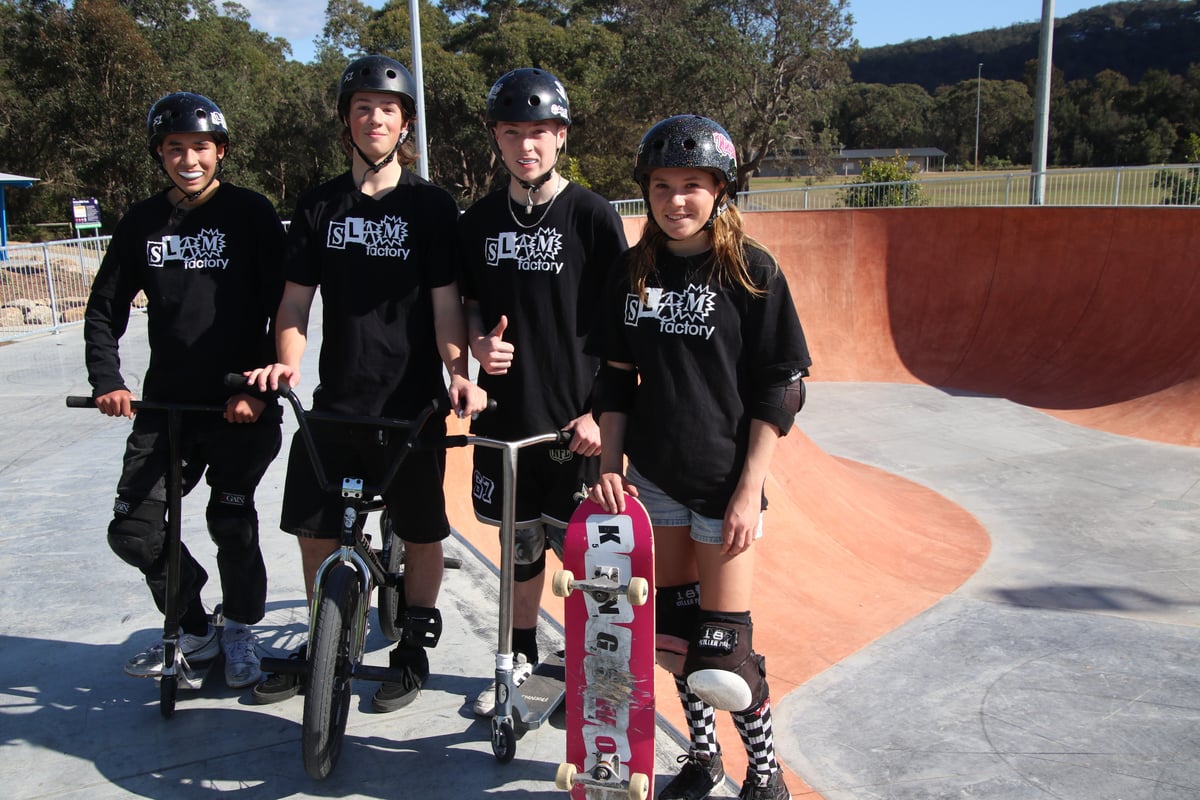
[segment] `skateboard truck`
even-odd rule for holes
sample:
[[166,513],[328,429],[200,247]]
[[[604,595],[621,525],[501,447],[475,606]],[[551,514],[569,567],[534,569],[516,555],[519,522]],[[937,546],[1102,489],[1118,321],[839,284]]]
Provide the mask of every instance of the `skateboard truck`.
[[594,753],[595,762],[591,769],[581,774],[575,764],[570,762],[560,763],[555,778],[555,784],[558,789],[570,792],[575,785],[579,785],[606,793],[625,796],[632,800],[646,800],[649,793],[649,778],[643,773],[632,773],[627,783],[621,777],[621,762],[620,755],[615,753]]

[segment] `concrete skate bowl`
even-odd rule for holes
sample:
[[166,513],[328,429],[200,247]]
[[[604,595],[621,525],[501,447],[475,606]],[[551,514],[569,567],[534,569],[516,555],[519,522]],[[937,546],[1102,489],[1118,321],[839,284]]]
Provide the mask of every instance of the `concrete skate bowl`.
[[1169,208],[980,208],[976,209],[902,209],[763,213],[745,214],[748,229],[777,255],[786,272],[813,351],[815,380],[909,382],[1007,398],[1079,424],[1129,436],[1189,446],[1200,446],[1200,210]]

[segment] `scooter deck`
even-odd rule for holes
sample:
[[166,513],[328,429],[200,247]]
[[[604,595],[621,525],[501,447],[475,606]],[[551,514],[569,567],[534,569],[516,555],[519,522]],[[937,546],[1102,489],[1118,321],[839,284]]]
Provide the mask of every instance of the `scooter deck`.
[[566,692],[566,678],[564,662],[561,653],[551,653],[538,663],[529,677],[518,689],[525,705],[525,710],[520,719],[520,724],[529,729],[539,728],[554,713],[561,704]]

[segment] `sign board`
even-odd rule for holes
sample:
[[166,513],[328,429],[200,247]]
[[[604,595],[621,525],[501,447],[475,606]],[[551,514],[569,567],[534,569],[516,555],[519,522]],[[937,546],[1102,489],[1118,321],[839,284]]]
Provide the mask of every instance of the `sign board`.
[[72,212],[74,224],[77,230],[101,228],[100,211],[97,198],[89,198],[81,199],[73,198],[71,202],[72,206]]

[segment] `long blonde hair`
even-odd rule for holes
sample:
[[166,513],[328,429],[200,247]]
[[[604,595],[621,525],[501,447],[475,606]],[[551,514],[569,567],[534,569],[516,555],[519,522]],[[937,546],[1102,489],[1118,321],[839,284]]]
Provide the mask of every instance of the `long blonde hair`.
[[[774,260],[767,248],[745,233],[741,215],[734,203],[729,203],[724,211],[714,219],[709,233],[712,246],[709,261],[709,280],[728,286],[740,286],[756,298],[765,295],[766,289],[755,284],[749,273],[745,251],[750,247],[763,251]],[[630,288],[645,301],[647,277],[655,271],[659,252],[665,250],[670,240],[650,214],[640,240],[633,246],[629,268]]]

